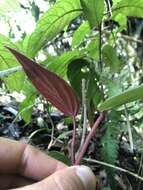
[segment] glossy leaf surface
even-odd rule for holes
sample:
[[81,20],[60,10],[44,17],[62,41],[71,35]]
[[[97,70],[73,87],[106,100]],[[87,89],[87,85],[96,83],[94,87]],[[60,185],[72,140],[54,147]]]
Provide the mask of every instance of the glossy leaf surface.
[[29,39],[29,41],[27,51],[27,55],[29,55],[31,57],[35,57],[35,56],[40,49],[50,40],[52,39],[60,32],[74,19],[82,13],[79,0],[60,0],[56,3],[55,3],[53,7],[52,7],[46,12],[44,14],[40,19],[37,24],[35,29],[31,35]]
[[118,95],[112,97],[108,99],[100,105],[99,105],[98,109],[100,110],[98,111],[103,111],[108,110],[114,108],[118,106],[120,106],[127,103],[138,100],[143,98],[143,85],[140,86],[129,90],[128,90]]
[[117,15],[121,13],[122,14],[126,16],[131,16],[136,17],[143,18],[143,0],[123,0],[119,1],[117,4],[116,2],[112,9],[113,13],[113,18]]

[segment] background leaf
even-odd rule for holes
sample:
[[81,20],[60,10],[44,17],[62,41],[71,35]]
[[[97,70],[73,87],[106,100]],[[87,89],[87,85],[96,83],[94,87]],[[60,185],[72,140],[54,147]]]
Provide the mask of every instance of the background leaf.
[[113,19],[116,15],[121,14],[122,14],[126,16],[130,16],[143,18],[143,0],[121,0],[120,2],[115,4],[112,9],[113,13]]
[[127,103],[138,100],[143,98],[143,85],[140,86],[126,91],[125,91],[122,93],[118,95],[112,97],[106,100],[98,106],[99,111],[103,111],[108,110],[114,108],[118,106],[120,106]]
[[[15,58],[4,46],[6,46],[6,45],[13,48],[17,49],[17,46],[14,44],[7,38],[1,34],[0,35],[0,70],[2,71],[19,66],[18,62]],[[6,84],[9,90],[14,91],[12,90],[20,91],[22,89],[24,81],[25,75],[23,72],[24,71],[18,71],[13,74],[6,77],[3,77],[2,79]]]
[[88,20],[91,27],[92,28],[96,27],[94,26],[99,27],[102,21],[103,16],[104,12],[104,0],[80,0],[83,10],[85,18]]
[[64,53],[60,56],[54,57],[56,58],[52,59],[54,60],[49,63],[49,60],[42,62],[42,64],[47,65],[48,70],[49,70],[56,73],[63,78],[66,78],[68,64],[72,61],[81,57],[83,57],[83,55],[80,51],[76,50],[74,51],[69,51]]
[[109,45],[105,45],[102,50],[103,58],[103,60],[105,63],[106,64],[110,67],[111,71],[115,72],[119,72],[121,66],[121,62],[117,56],[116,53],[115,49],[111,46]]
[[36,94],[32,94],[34,95],[30,95],[25,98],[27,99],[24,99],[24,100],[20,105],[19,113],[26,123],[30,123],[29,122],[31,118],[33,108],[36,96]]
[[115,79],[114,80],[108,81],[107,87],[108,89],[108,96],[111,97],[122,93],[122,86],[120,82],[121,81],[119,81]]
[[90,72],[89,70],[89,66],[90,66],[88,62],[84,59],[79,59],[72,61],[68,66],[67,75],[70,82],[72,86],[79,96],[81,98],[82,89],[81,85],[82,87],[82,80],[83,78],[86,79],[88,78]]
[[[116,162],[118,155],[118,151],[119,147],[118,143],[119,143],[118,139],[119,129],[119,125],[118,121],[120,118],[120,114],[114,110],[113,111],[109,113],[108,117],[111,119],[103,126],[104,130],[106,130],[105,133],[101,139],[101,147],[102,145],[101,152],[101,157],[104,162],[114,165],[116,164]],[[115,181],[112,179],[115,177],[116,171],[115,169],[109,167],[105,167],[108,177],[111,188],[112,189],[116,189]]]
[[19,0],[15,0],[13,3],[13,0],[1,0],[0,3],[0,16],[2,13],[2,15],[6,13],[11,11],[15,11],[20,9],[20,5]]
[[99,60],[99,38],[97,35],[88,45],[86,49],[88,54],[88,55],[97,61]]
[[29,41],[27,51],[27,55],[31,57],[34,57],[36,54],[47,42],[48,41],[54,38],[58,33],[64,29],[64,27],[68,25],[71,21],[82,13],[79,0],[60,0],[41,17],[37,24],[36,28],[29,38]]
[[91,30],[90,29],[89,23],[87,22],[85,22],[81,24],[78,29],[74,32],[72,40],[72,47],[79,46],[84,39],[86,35],[90,33]]

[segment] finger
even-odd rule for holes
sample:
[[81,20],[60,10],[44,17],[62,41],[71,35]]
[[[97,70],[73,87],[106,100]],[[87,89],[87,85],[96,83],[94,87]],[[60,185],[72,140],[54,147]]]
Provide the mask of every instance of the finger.
[[32,180],[21,176],[9,174],[1,174],[0,177],[0,189],[2,190],[12,188],[21,187],[35,183],[36,182]]
[[67,167],[67,166],[60,162],[46,155],[46,154],[31,146],[23,143],[23,144],[16,141],[7,139],[0,137],[0,173],[18,173],[26,177],[31,178],[34,180],[40,180],[63,168]]
[[95,190],[96,184],[96,180],[94,175],[90,169],[88,167],[84,166],[76,166],[68,168],[61,170],[55,173],[49,177],[39,182],[32,185],[29,185],[25,187],[16,189],[15,190],[54,190]]

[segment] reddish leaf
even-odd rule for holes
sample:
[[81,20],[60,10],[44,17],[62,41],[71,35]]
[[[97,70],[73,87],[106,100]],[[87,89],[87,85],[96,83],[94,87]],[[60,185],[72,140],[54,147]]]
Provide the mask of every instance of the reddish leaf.
[[76,116],[77,113],[79,109],[79,103],[78,99],[73,90],[65,81],[55,74],[49,71],[42,67],[41,66],[15,50],[8,47],[6,47],[17,59],[21,64],[22,65],[25,72],[34,85],[45,98],[50,102],[57,108],[65,114],[71,116]]

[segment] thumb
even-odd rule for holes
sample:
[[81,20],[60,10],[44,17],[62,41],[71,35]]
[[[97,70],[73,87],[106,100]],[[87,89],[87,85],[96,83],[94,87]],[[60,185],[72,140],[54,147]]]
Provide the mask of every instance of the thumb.
[[95,177],[90,168],[89,168],[85,166],[73,166],[56,172],[47,178],[39,182],[29,186],[18,189],[21,190],[95,190],[96,185],[96,181]]

